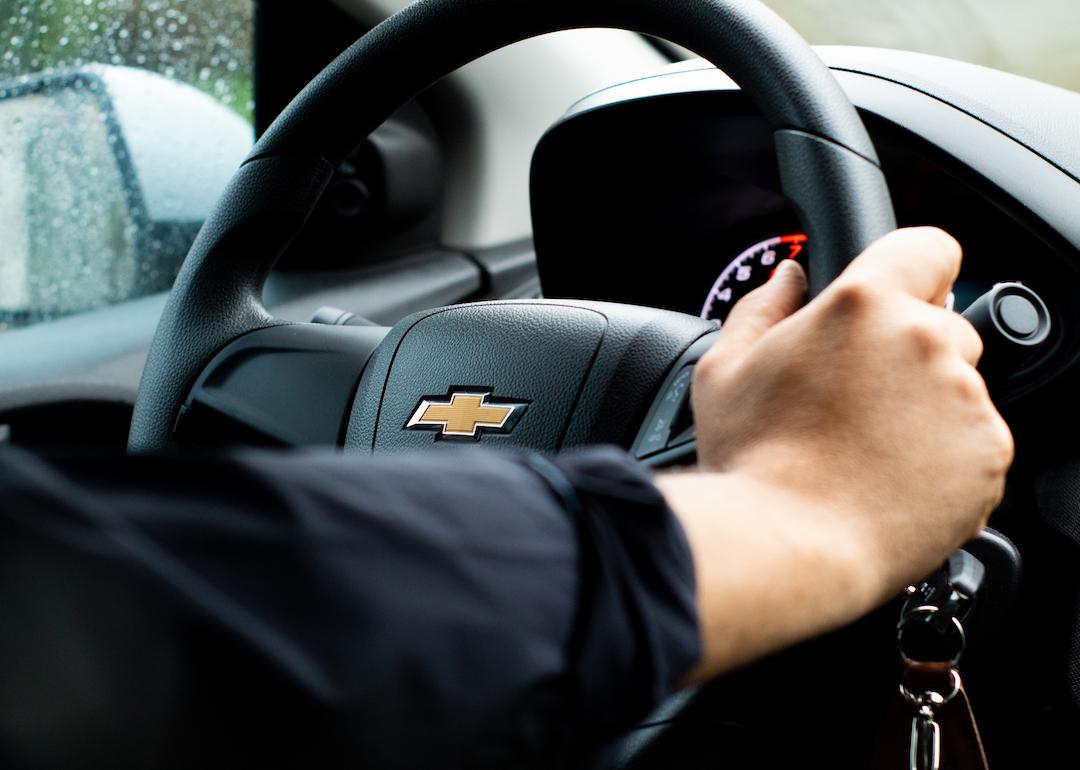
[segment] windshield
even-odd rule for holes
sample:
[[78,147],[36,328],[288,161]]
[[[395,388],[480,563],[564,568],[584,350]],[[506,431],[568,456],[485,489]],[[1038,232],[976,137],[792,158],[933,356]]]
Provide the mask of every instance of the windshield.
[[1034,0],[1028,3],[1012,0],[823,0],[764,0],[813,44],[833,44],[884,47],[931,54],[976,63],[1080,91],[1080,0]]

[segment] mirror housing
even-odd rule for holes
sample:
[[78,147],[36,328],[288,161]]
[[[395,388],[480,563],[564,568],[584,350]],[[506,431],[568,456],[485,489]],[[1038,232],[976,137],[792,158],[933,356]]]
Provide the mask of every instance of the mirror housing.
[[242,117],[195,88],[143,70],[94,64],[77,70],[24,78],[0,86],[0,273],[0,328],[19,326],[89,310],[168,289],[204,219],[254,142],[252,128]]

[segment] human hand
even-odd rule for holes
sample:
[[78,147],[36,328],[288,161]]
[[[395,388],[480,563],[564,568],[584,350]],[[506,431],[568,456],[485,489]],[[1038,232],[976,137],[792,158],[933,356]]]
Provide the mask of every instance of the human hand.
[[692,391],[701,469],[747,477],[777,492],[792,506],[792,513],[812,511],[821,527],[864,547],[867,569],[879,569],[880,592],[894,591],[932,571],[956,548],[979,532],[1002,497],[1005,474],[1013,458],[1013,440],[974,367],[982,353],[981,340],[966,319],[942,308],[960,268],[961,250],[955,239],[932,227],[896,231],[872,245],[823,293],[801,310],[807,279],[797,263],[785,262],[772,281],[746,297],[734,308],[715,346],[698,364]]

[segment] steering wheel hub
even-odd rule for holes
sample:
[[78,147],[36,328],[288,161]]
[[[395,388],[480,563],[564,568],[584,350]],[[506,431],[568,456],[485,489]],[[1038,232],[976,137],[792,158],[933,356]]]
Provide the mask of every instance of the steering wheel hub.
[[463,441],[495,446],[519,446],[547,452],[595,441],[629,444],[671,362],[696,340],[716,330],[714,325],[689,316],[615,304],[534,300],[482,303],[425,311],[401,321],[384,341],[365,372],[353,404],[347,448],[376,453],[451,447]]

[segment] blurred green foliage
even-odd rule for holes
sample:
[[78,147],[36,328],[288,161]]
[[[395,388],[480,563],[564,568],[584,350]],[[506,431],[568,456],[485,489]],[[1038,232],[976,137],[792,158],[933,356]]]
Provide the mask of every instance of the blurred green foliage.
[[0,80],[96,63],[129,66],[149,70],[194,85],[251,120],[252,111],[252,58],[253,0],[0,0]]

